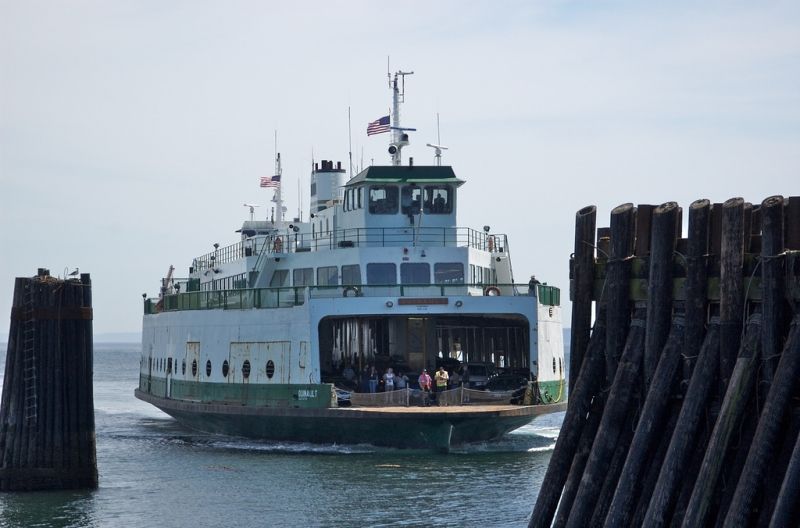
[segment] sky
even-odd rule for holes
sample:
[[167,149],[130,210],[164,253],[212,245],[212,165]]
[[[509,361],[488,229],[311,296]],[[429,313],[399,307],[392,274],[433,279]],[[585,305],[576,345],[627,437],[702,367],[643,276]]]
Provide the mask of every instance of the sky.
[[[356,165],[388,164],[388,134],[366,137],[366,123],[387,114],[392,98],[386,80],[387,68],[415,72],[407,78],[403,125],[417,128],[405,153],[419,165],[433,163],[433,151],[424,144],[437,142],[437,114],[444,159],[466,183],[459,193],[459,225],[508,234],[515,279],[525,283],[531,274],[568,292],[568,259],[573,249],[575,212],[587,205],[598,205],[598,227],[608,225],[610,211],[619,204],[676,202],[685,207],[700,197],[720,202],[737,195],[757,204],[770,195],[800,195],[800,2],[735,2],[387,1],[16,1],[0,0],[0,321],[9,321],[14,277],[34,275],[41,266],[60,276],[77,267],[92,275],[95,333],[139,332],[143,293],[154,296],[170,264],[184,277],[193,257],[238,240],[236,231],[250,214],[242,203],[269,204],[272,190],[258,188],[259,177],[273,173],[275,134],[283,162],[284,196],[292,216],[299,209],[298,189],[307,208],[311,158],[348,161],[348,107],[351,115],[353,157]],[[563,294],[565,326],[569,326],[569,303]]]

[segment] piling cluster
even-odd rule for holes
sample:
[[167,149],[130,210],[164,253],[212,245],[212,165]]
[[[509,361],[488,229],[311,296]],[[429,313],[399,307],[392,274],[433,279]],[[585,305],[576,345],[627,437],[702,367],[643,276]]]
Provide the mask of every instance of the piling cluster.
[[92,379],[92,357],[93,353],[91,280],[88,274],[82,274],[79,279],[62,280],[51,277],[47,270],[41,269],[34,278],[16,278],[0,411],[0,491],[18,491],[81,488],[97,488],[97,474]]
[[775,526],[800,526],[800,293],[800,197],[771,196],[755,206],[737,197],[718,205],[699,199],[688,207],[688,235],[682,239],[683,211],[674,201],[659,206],[623,204],[611,211],[610,228],[596,229],[596,207],[586,207],[576,214],[575,251],[570,261],[572,320],[569,407],[528,526],[534,527],[635,526]]

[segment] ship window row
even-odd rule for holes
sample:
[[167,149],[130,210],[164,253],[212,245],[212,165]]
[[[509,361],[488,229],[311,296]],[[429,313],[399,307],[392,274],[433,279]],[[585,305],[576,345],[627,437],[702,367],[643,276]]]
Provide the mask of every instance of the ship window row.
[[[248,287],[247,274],[245,273],[244,273],[219,279],[215,279],[201,284],[200,290],[204,291],[228,290],[241,289],[245,289]],[[214,270],[209,270],[205,273],[214,273]]]
[[[400,187],[393,185],[374,185],[369,187],[368,210],[370,214],[390,215],[400,213],[404,215],[431,214],[452,214],[454,193],[451,185],[429,185],[421,186],[412,184]],[[360,208],[360,194],[358,194],[358,201],[352,203],[358,203]],[[357,190],[353,189],[346,192],[345,203],[347,203],[347,192]]]
[[364,208],[363,207],[362,200],[362,187],[346,189],[343,200],[343,207],[344,211],[352,211]]
[[[174,364],[174,370],[177,375],[178,369],[178,360],[171,358],[155,358],[150,357],[148,363],[150,370],[172,374]],[[244,360],[241,366],[241,374],[243,379],[249,379],[252,367],[249,360]],[[272,379],[275,369],[273,361],[269,360],[266,364],[266,369],[267,377]],[[228,361],[224,360],[221,368],[223,377],[228,377],[230,370],[230,366]],[[206,377],[211,377],[213,369],[211,360],[207,360],[205,366]],[[196,378],[198,369],[197,359],[193,359],[191,366],[191,376]],[[181,364],[181,374],[186,375],[187,366],[185,358]]]
[[473,284],[497,284],[497,279],[496,270],[486,267],[470,264],[470,282]]
[[[427,263],[401,263],[399,269],[400,274],[398,283],[398,266],[394,263],[368,263],[366,267],[366,285],[418,285],[431,284],[431,265]],[[360,265],[329,266],[316,267],[316,274],[314,268],[298,268],[291,270],[292,286],[296,287],[317,286],[361,285],[362,281]],[[463,262],[445,262],[433,264],[433,284],[463,284],[465,279]],[[270,281],[270,287],[289,287],[289,270],[280,269],[274,271]],[[489,277],[493,271],[487,268],[481,268],[480,277]],[[478,283],[484,283],[481,279]]]

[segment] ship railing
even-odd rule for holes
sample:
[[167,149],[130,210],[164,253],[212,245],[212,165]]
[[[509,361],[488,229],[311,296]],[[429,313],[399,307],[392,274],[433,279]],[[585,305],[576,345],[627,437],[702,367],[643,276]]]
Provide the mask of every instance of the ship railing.
[[294,287],[221,290],[203,291],[169,294],[160,299],[145,299],[144,312],[149,315],[161,312],[192,310],[221,309],[283,308],[303,305],[306,301],[306,295],[311,299],[358,297],[429,298],[433,299],[460,296],[511,296],[528,295],[528,285],[510,283],[506,284],[462,283],[456,284],[369,285],[298,286]]
[[306,287],[289,287],[283,288],[245,289],[204,291],[165,295],[162,299],[145,299],[145,314],[174,311],[220,309],[284,308],[298,306],[305,303]]
[[527,295],[528,286],[520,284],[474,283],[452,283],[448,284],[415,284],[393,285],[354,285],[344,286],[338,285],[309,287],[309,298],[366,297],[431,297],[468,296],[519,295]]
[[192,268],[198,271],[213,269],[222,264],[240,260],[247,257],[259,257],[265,254],[302,252],[360,247],[393,247],[405,245],[431,247],[467,247],[490,252],[507,253],[509,248],[507,235],[491,233],[463,227],[417,227],[410,226],[399,228],[351,228],[334,230],[314,231],[312,233],[288,232],[284,234],[254,237],[223,247],[218,248],[194,259]]
[[458,387],[449,390],[426,393],[419,389],[406,388],[391,391],[371,393],[367,392],[351,392],[349,397],[352,406],[357,407],[423,406],[433,404],[452,406],[463,405],[501,405],[510,404],[517,391],[484,391]]

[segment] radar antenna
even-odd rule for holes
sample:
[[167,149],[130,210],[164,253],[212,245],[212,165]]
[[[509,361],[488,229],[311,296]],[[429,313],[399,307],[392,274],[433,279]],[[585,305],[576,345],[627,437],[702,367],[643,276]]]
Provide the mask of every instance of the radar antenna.
[[435,166],[441,166],[441,159],[443,150],[448,150],[448,147],[436,144],[429,143],[425,145],[432,148],[435,150]]
[[441,166],[441,158],[442,150],[448,150],[448,147],[441,145],[440,129],[439,122],[439,113],[437,113],[437,144],[428,143],[425,145],[435,149],[435,166]]
[[248,207],[249,207],[250,217],[250,221],[254,221],[254,209],[263,206],[256,204],[252,204],[244,203],[243,206]]

